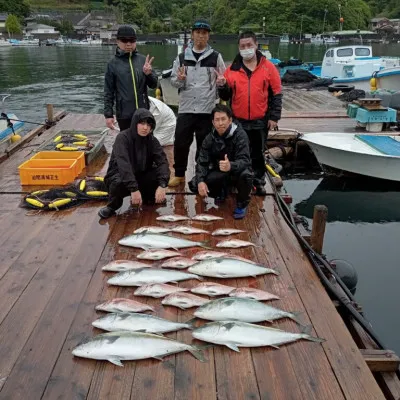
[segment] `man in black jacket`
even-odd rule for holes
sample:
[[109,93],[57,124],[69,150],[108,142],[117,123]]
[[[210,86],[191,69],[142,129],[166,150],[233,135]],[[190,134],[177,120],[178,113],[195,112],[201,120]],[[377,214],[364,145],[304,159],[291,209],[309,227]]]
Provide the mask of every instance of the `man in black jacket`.
[[104,96],[104,113],[107,127],[111,129],[115,129],[114,122],[114,102],[116,111],[116,118],[121,131],[129,128],[133,114],[137,109],[142,108],[149,109],[149,101],[147,93],[147,87],[154,89],[157,87],[158,78],[152,70],[152,64],[153,58],[143,56],[137,52],[136,45],[136,32],[130,25],[123,25],[118,29],[117,36],[117,48],[116,53],[112,60],[108,63],[105,75]]
[[153,116],[148,110],[139,108],[135,113],[132,119],[130,128],[119,133],[115,140],[105,181],[109,194],[109,205],[99,210],[99,217],[104,218],[111,217],[122,205],[124,197],[130,196],[132,205],[139,206],[143,203],[161,203],[165,201],[166,189],[170,174],[167,158],[159,142],[152,134],[156,124]]
[[230,186],[235,186],[237,190],[237,195],[236,199],[237,205],[233,213],[235,219],[240,219],[245,217],[250,199],[252,185],[253,175],[251,168],[251,162],[248,137],[245,131],[239,126],[232,122],[232,112],[229,107],[222,105],[217,105],[212,112],[212,121],[214,128],[212,132],[204,139],[197,162],[196,169],[197,192],[203,197],[209,196],[215,198],[219,201],[223,201],[227,195]]

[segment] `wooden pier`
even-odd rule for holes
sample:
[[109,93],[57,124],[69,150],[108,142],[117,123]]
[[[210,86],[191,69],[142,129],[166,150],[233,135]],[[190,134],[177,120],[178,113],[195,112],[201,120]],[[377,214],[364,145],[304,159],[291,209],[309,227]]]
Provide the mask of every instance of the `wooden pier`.
[[[231,215],[234,204],[232,198],[217,210],[195,196],[177,194],[168,196],[166,207],[145,206],[141,214],[130,210],[127,200],[118,216],[100,222],[97,212],[102,203],[93,202],[59,212],[34,213],[19,207],[21,195],[10,193],[33,188],[20,188],[17,166],[31,154],[32,150],[54,132],[63,129],[89,130],[104,123],[102,115],[86,115],[68,114],[54,127],[48,130],[0,164],[0,207],[1,231],[0,296],[2,300],[0,311],[0,399],[152,399],[242,400],[247,399],[339,400],[344,399],[399,399],[400,384],[396,374],[396,362],[384,375],[369,367],[376,358],[371,351],[361,352],[358,347],[373,348],[367,335],[358,329],[364,344],[356,343],[296,239],[280,213],[270,186],[266,198],[252,197],[248,217],[240,221],[234,221]],[[101,332],[90,325],[99,315],[93,308],[101,302],[116,297],[133,297],[133,289],[108,286],[106,282],[110,275],[101,271],[102,266],[114,259],[134,259],[138,251],[117,245],[117,241],[140,226],[157,224],[155,217],[170,212],[192,216],[204,212],[224,216],[223,220],[210,223],[193,223],[193,225],[209,230],[225,227],[233,227],[245,230],[238,238],[251,241],[258,246],[251,249],[230,250],[235,254],[276,267],[281,275],[246,279],[228,280],[222,282],[234,286],[250,286],[273,292],[282,299],[271,304],[288,311],[300,311],[302,320],[313,327],[313,334],[327,340],[321,344],[303,341],[283,346],[278,350],[269,348],[241,349],[240,354],[219,345],[205,350],[208,363],[201,363],[186,352],[168,357],[164,361],[150,360],[124,363],[124,369],[109,363],[72,357],[71,351],[81,340]],[[156,308],[155,315],[173,320],[184,321],[191,319],[193,310],[182,311],[172,307],[162,306],[160,300],[139,298]],[[113,139],[112,132],[106,140],[106,148],[85,171],[86,175],[104,175]],[[191,331],[183,330],[166,336],[188,343],[192,342]],[[284,320],[271,325],[296,332],[300,328],[290,320]],[[191,257],[197,250],[189,249],[181,253]],[[190,281],[179,284],[190,288],[196,283]],[[196,235],[196,239],[210,239],[204,235]],[[167,147],[170,162],[173,150]],[[212,236],[211,244],[214,248],[217,241]]]

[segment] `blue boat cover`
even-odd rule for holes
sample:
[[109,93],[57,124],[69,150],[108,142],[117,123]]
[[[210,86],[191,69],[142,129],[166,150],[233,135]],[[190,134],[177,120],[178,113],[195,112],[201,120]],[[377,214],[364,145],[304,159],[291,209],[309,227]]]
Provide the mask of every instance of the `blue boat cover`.
[[356,135],[357,138],[383,154],[394,156],[400,156],[400,142],[388,136],[361,135]]

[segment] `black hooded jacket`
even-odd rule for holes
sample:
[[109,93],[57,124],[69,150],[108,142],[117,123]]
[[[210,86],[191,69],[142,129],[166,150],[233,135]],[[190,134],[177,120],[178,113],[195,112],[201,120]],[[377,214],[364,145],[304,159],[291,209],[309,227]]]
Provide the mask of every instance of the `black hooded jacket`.
[[131,192],[138,190],[138,184],[136,179],[136,175],[157,167],[157,178],[159,186],[166,187],[168,183],[170,175],[169,166],[165,153],[158,140],[154,137],[152,133],[144,137],[137,134],[137,125],[139,121],[146,119],[150,119],[156,124],[153,115],[147,109],[138,109],[133,116],[130,128],[119,133],[116,138],[114,143],[109,165],[105,179],[106,182],[116,179],[120,180],[126,187]]
[[154,72],[148,75],[144,75],[143,68],[146,57],[136,52],[128,53],[117,48],[115,56],[108,63],[105,75],[104,94],[104,116],[107,118],[112,118],[114,114],[113,109],[115,103],[116,112],[115,114],[118,119],[131,119],[136,109],[141,108],[149,109],[149,103],[147,91],[147,87],[154,89],[157,87],[158,79]]
[[240,125],[233,123],[221,137],[215,129],[207,135],[203,142],[196,165],[196,179],[197,183],[204,182],[208,173],[212,170],[219,170],[219,161],[223,160],[227,156],[231,164],[231,168],[230,173],[234,175],[238,175],[243,172],[246,168],[251,168],[251,162],[248,137],[246,133]]

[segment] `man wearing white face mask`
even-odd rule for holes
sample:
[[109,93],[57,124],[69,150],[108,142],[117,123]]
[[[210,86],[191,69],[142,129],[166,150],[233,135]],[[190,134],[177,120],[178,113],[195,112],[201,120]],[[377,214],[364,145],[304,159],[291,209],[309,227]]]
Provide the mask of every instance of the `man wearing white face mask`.
[[281,116],[282,100],[280,75],[276,67],[257,50],[257,39],[253,32],[248,31],[242,33],[239,37],[239,52],[230,67],[226,70],[224,75],[226,82],[224,86],[219,88],[219,95],[222,100],[230,101],[234,117],[239,121],[249,137],[252,165],[254,173],[253,183],[256,195],[265,195],[265,169],[264,146],[268,131],[277,127],[277,123]]

